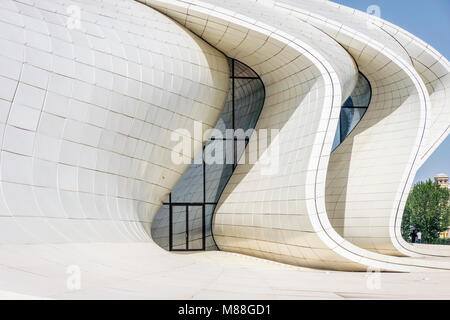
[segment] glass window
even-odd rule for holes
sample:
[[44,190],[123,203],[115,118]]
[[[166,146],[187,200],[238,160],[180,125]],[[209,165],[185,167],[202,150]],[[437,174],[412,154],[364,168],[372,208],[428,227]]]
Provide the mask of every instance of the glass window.
[[344,108],[341,110],[340,121],[340,131],[341,141],[342,141],[346,138],[359,122],[366,111],[366,108]]
[[368,81],[365,76],[360,73],[359,74],[358,81],[351,95],[352,102],[352,106],[357,107],[367,107],[369,104],[371,97],[371,90],[370,85]]
[[199,250],[203,248],[203,206],[188,206],[188,232],[189,230],[188,237],[188,249],[193,250]]
[[199,153],[194,160],[194,163],[191,164],[174,188],[171,193],[171,202],[174,203],[197,202],[203,202],[203,174],[202,153]]
[[[230,59],[229,63],[232,71],[234,68],[234,77],[246,77],[259,78],[259,76],[253,70],[243,63],[233,59]],[[234,62],[234,67],[233,65]]]
[[359,72],[358,81],[351,95],[344,103],[341,109],[338,125],[333,143],[332,150],[333,151],[341,144],[361,120],[367,110],[371,97],[371,89],[370,84],[364,75]]
[[255,126],[263,105],[265,95],[263,86],[261,86],[261,81],[253,79],[235,79],[235,128],[244,130],[253,129]]
[[217,247],[213,238],[212,233],[212,224],[213,216],[216,206],[216,204],[206,204],[205,207],[205,244],[206,250],[217,250]]
[[186,206],[178,205],[173,205],[172,208],[172,248],[176,250],[184,250],[186,247],[187,230],[186,227]]
[[[172,250],[213,250],[217,248],[212,235],[212,219],[215,207],[242,154],[256,124],[263,106],[265,97],[265,91],[263,83],[256,73],[243,63],[232,59],[228,59],[230,67],[230,87],[224,107],[215,128],[222,133],[223,139],[210,139],[206,144],[202,152],[196,156],[194,161],[183,175],[170,194],[169,199],[158,212],[152,223],[152,236],[155,242],[167,250],[172,243]],[[234,129],[233,135],[227,134],[226,129]],[[172,228],[170,228],[170,212],[172,212]],[[203,210],[205,210],[205,219],[203,219]]]
[[341,143],[341,135],[340,130],[341,122],[339,117],[337,129],[333,143],[332,148],[332,150],[335,150],[337,146]]
[[[228,159],[232,161],[227,161],[225,153],[223,153],[222,159],[216,159],[220,160],[213,163],[205,163],[205,201],[215,203],[218,201],[221,194],[233,172],[234,168],[234,159]],[[233,145],[233,141],[228,141],[232,143],[224,143],[224,141],[213,141],[208,144],[206,148],[214,145],[218,148],[223,148],[224,152],[225,152],[227,145]],[[233,157],[234,150],[227,152],[227,155]]]
[[160,246],[166,250],[169,250],[169,205],[163,205],[160,209],[155,217],[152,222],[151,235],[153,240],[159,244]]
[[[232,129],[233,127],[233,96],[231,88],[228,93],[226,101],[223,109],[219,119],[215,127],[217,129],[221,132],[224,137],[225,135],[226,129]],[[230,89],[232,86],[232,79],[229,80],[230,84]]]

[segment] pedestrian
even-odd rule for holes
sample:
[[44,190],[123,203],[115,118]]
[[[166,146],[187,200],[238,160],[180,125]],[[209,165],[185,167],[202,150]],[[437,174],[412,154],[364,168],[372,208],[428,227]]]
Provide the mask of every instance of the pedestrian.
[[415,243],[416,237],[417,234],[415,229],[414,228],[411,234],[411,242],[414,243]]
[[417,243],[421,243],[421,237],[422,233],[420,232],[421,231],[417,232]]

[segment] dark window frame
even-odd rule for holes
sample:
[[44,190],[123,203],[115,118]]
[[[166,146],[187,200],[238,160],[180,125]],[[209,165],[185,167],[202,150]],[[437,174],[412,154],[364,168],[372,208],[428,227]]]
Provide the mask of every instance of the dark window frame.
[[[368,85],[370,95],[368,101],[367,106],[344,106],[346,105],[341,106],[341,110],[339,116],[339,142],[331,152],[334,152],[344,141],[355,129],[358,125],[363,119],[365,115],[366,114],[372,100],[372,88],[371,84],[367,78],[363,73],[359,72],[358,76],[361,75],[367,83]],[[364,109],[366,110],[361,117],[354,127],[343,137],[343,115],[344,115],[342,111],[344,109]],[[352,94],[348,97],[351,98]],[[345,104],[346,100],[344,103]]]
[[[205,152],[205,148],[208,143],[217,140],[228,141],[233,140],[233,171],[235,170],[239,161],[237,153],[237,145],[238,141],[245,141],[245,144],[243,154],[245,154],[245,149],[251,137],[245,137],[243,140],[233,135],[233,138],[229,138],[225,137],[220,139],[212,137],[207,140],[202,148],[202,194],[203,202],[172,202],[172,191],[169,195],[169,200],[162,203],[163,206],[168,204],[169,208],[169,251],[206,251],[206,205],[214,205],[214,211],[219,201],[206,201],[206,173]],[[202,249],[189,249],[188,239],[189,235],[188,227],[189,213],[188,206],[202,206]],[[186,249],[173,249],[173,206],[186,206]],[[236,131],[236,110],[235,81],[236,79],[259,80],[261,84],[263,92],[263,105],[266,97],[266,90],[263,82],[259,76],[235,76],[235,59],[229,58],[231,62],[231,68],[230,77],[232,84],[231,93],[232,91],[232,111],[232,129]],[[261,107],[257,116],[255,126],[264,107]],[[232,174],[231,174],[226,181],[225,186],[231,178]],[[245,66],[248,68],[256,75],[258,74],[249,67]],[[214,242],[216,244],[213,234],[211,229],[211,235]],[[212,213],[211,218],[212,220],[213,215]],[[243,65],[243,63],[237,62]]]

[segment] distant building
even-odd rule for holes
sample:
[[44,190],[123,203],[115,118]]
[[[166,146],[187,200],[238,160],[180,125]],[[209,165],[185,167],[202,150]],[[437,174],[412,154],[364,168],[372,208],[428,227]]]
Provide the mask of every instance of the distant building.
[[435,182],[439,183],[440,186],[444,188],[449,188],[449,185],[448,180],[449,176],[445,174],[442,173],[437,175],[434,178]]

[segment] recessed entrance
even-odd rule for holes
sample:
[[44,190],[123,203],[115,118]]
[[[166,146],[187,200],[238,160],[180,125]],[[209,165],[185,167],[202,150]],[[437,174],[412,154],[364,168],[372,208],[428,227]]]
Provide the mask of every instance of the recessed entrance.
[[[252,69],[240,62],[233,59],[229,59],[230,74],[228,95],[223,109],[215,128],[221,135],[211,136],[205,143],[201,151],[195,156],[194,160],[170,193],[159,210],[152,222],[151,229],[152,237],[155,242],[166,250],[177,251],[218,250],[212,234],[212,222],[213,214],[222,193],[241,157],[244,153],[263,106],[265,97],[265,90],[263,82]],[[230,129],[233,135],[226,134]],[[214,161],[206,161],[212,157]]]
[[169,234],[170,232],[169,241],[169,250],[174,251],[192,251],[205,250],[205,209],[203,204],[178,203],[176,204],[169,204]]

